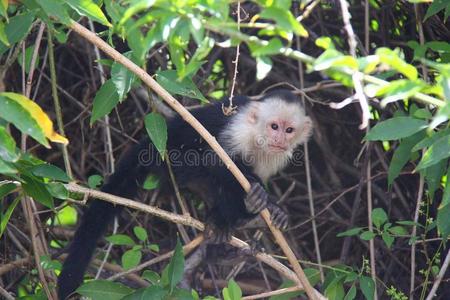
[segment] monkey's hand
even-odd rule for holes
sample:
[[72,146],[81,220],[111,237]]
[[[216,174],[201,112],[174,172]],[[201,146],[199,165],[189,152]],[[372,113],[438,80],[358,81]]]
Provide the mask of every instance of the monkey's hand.
[[246,209],[249,213],[256,214],[257,214],[265,208],[267,207],[268,203],[268,195],[267,193],[261,185],[262,184],[256,183],[252,183],[251,188],[244,201]]
[[283,231],[287,229],[289,223],[288,218],[288,214],[284,211],[281,208],[281,207],[274,203],[270,201],[269,201],[267,205],[268,210],[270,211],[272,224],[277,228]]

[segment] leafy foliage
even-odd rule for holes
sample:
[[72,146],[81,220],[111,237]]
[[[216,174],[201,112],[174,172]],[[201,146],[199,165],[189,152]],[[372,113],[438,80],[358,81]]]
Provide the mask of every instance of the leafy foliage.
[[[376,246],[379,255],[401,248],[432,237],[439,242],[422,251],[435,251],[424,258],[423,282],[431,282],[440,270],[440,254],[450,234],[450,145],[449,119],[450,115],[450,47],[444,26],[437,33],[434,29],[447,22],[450,12],[448,1],[438,0],[425,4],[414,4],[425,10],[423,16],[413,16],[412,3],[394,0],[386,11],[386,3],[370,1],[370,46],[355,57],[347,54],[346,37],[342,33],[340,10],[329,2],[308,4],[304,1],[249,1],[241,4],[241,24],[236,23],[236,4],[228,1],[173,1],[163,0],[103,1],[81,0],[27,0],[23,1],[0,1],[0,54],[5,65],[1,70],[0,119],[0,238],[5,238],[11,224],[13,235],[23,220],[18,218],[20,201],[30,201],[24,195],[31,197],[49,211],[35,212],[36,218],[49,227],[74,225],[78,215],[64,200],[81,198],[68,192],[65,185],[73,180],[84,182],[91,188],[99,188],[103,180],[98,174],[108,173],[101,156],[106,151],[117,150],[134,138],[135,130],[144,127],[161,156],[165,158],[168,137],[165,117],[148,108],[158,105],[136,102],[136,88],[142,85],[138,77],[116,61],[103,58],[95,62],[102,65],[102,75],[82,71],[91,67],[92,59],[91,47],[69,33],[72,22],[93,21],[95,33],[136,64],[149,72],[164,89],[183,100],[184,104],[202,105],[211,99],[229,95],[234,64],[238,67],[237,90],[255,94],[268,87],[283,82],[299,88],[298,78],[306,77],[312,82],[331,79],[347,87],[354,87],[353,75],[358,74],[363,81],[365,94],[370,101],[373,125],[362,140],[378,147],[377,157],[371,156],[372,168],[379,172],[370,179],[375,186],[376,206],[371,213],[373,230],[369,230],[366,221],[354,216],[356,207],[352,209],[352,222],[348,228],[331,229],[341,240],[380,241]],[[135,290],[118,283],[101,280],[87,281],[78,291],[81,295],[95,299],[199,299],[197,292],[179,288],[185,270],[181,244],[178,240],[174,255],[169,264],[157,272],[146,270],[140,276],[150,283],[149,287]],[[154,230],[141,223],[139,216],[132,216],[138,224],[106,238],[116,252],[112,261],[126,270],[133,269],[162,247],[154,234],[174,240],[168,228]],[[340,265],[325,268],[325,280],[317,287],[330,299],[373,299],[376,285],[380,291],[382,284],[371,279],[368,262],[357,257],[352,262],[360,268]],[[341,190],[356,183],[349,178],[360,172],[354,168],[359,153],[352,144],[359,144],[359,133],[345,134],[344,150],[332,149],[323,160],[327,165],[312,169],[329,171],[314,175],[318,185],[327,184],[326,195],[338,185]],[[68,146],[60,123],[56,133],[52,121],[62,108],[45,102],[52,89],[69,100],[63,106],[66,129],[70,130],[71,145],[60,156],[57,149],[47,150],[53,143]],[[104,123],[102,119],[109,115],[113,121],[105,127],[121,134],[108,141],[113,147],[83,146]],[[46,297],[34,270],[17,284],[17,296]],[[39,87],[41,80],[47,80],[48,56],[57,56],[58,74],[48,89]],[[245,291],[231,279],[220,293],[224,299],[240,299]],[[364,25],[358,13],[361,3],[350,1],[352,20],[360,41]],[[151,173],[142,185],[147,192],[157,193],[161,182]],[[333,135],[344,127],[327,110],[321,120],[325,128],[332,119]],[[42,255],[40,269],[60,271],[60,263]],[[42,21],[50,35],[39,44],[34,25]],[[420,26],[426,26],[425,34],[443,37],[418,41],[414,31]],[[386,294],[403,300],[405,287],[386,287]],[[305,269],[312,284],[319,284],[321,275],[317,269]],[[54,53],[42,50],[42,44],[51,42],[52,34],[59,43]],[[61,249],[66,242],[52,232],[49,245]],[[319,133],[316,143],[320,143],[322,152],[333,139]],[[411,220],[418,194],[421,202],[418,220]],[[385,17],[378,17],[388,10],[396,22],[390,27]],[[301,291],[270,298],[285,299],[298,296]],[[344,215],[350,207],[343,202],[336,215]],[[17,252],[9,253],[5,261],[22,254],[23,246]],[[326,253],[334,259],[344,256],[327,249]],[[424,188],[409,179],[423,177]],[[290,202],[288,208],[297,213],[299,203]],[[355,198],[361,198],[364,182],[357,178],[361,187]],[[22,95],[28,85],[32,84],[32,94]],[[233,48],[240,44],[240,61]],[[307,74],[301,74],[300,63],[304,64]],[[339,96],[350,91],[337,88]],[[421,298],[429,287],[423,283]],[[318,93],[308,97],[326,99]],[[290,282],[283,282],[279,288],[291,286]],[[66,74],[69,84],[65,84],[61,74]],[[72,164],[74,171],[61,168]],[[360,113],[353,108],[351,118]],[[343,111],[340,120],[348,118]],[[84,125],[72,129],[77,122]],[[346,143],[350,137],[358,141]],[[202,209],[193,199],[195,208]],[[316,105],[312,111],[322,111]],[[413,23],[422,18],[423,24]]]

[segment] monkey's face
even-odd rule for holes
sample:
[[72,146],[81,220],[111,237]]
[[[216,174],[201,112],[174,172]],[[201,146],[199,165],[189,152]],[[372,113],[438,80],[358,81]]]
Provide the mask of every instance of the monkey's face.
[[298,129],[297,124],[289,120],[278,118],[270,120],[265,127],[265,134],[267,141],[267,149],[272,152],[284,152],[290,149],[294,139],[296,135],[295,133]]
[[256,115],[255,122],[259,132],[260,136],[256,143],[263,150],[269,153],[290,153],[294,148],[308,139],[311,134],[312,124],[310,118],[306,116],[301,106],[295,103],[290,103],[282,102],[276,99],[269,99],[259,105]]

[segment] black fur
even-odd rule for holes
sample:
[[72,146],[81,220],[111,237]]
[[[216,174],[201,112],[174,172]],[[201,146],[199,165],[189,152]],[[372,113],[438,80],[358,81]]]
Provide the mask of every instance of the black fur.
[[[233,176],[210,149],[207,143],[201,139],[198,133],[181,118],[177,116],[172,119],[168,120],[168,141],[167,146],[173,171],[178,184],[183,187],[199,183],[206,187],[209,200],[209,218],[215,228],[228,231],[239,221],[255,216],[247,212],[244,201],[246,194],[240,185]],[[97,240],[102,237],[111,222],[122,208],[103,201],[93,201],[85,213],[79,227],[69,248],[69,254],[63,265],[63,269],[58,279],[58,294],[60,299],[64,299],[74,292],[82,282],[84,273],[95,251]],[[125,153],[117,166],[116,171],[102,188],[102,191],[129,198],[135,197],[139,187],[150,172],[158,176],[162,179],[167,178],[167,168],[159,158],[159,154],[148,138],[143,138],[141,142]],[[233,116],[225,116],[222,111],[222,101],[193,111],[193,115],[201,122],[212,135],[217,137],[230,121]],[[183,155],[190,152],[199,153],[208,153],[214,162],[210,161],[188,166]],[[238,158],[234,158],[235,162],[252,184],[261,182],[252,171],[251,167],[246,165]],[[250,100],[246,97],[239,96],[233,99],[233,104],[242,109]],[[278,93],[277,96],[288,102],[294,101],[291,93]]]

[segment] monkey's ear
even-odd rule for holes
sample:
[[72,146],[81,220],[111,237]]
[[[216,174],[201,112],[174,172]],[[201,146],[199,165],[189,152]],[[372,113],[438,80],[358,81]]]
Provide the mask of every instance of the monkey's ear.
[[313,130],[313,126],[312,121],[309,117],[306,116],[305,115],[303,124],[301,125],[300,142],[300,143],[304,143],[305,142],[309,139],[312,134]]
[[256,124],[258,120],[259,110],[259,103],[254,102],[256,103],[251,103],[247,113],[247,121],[251,124]]

